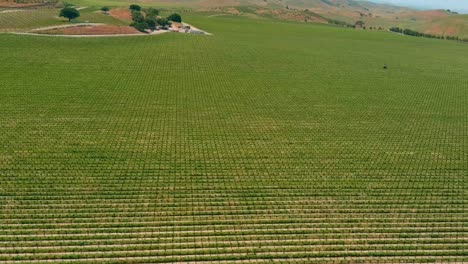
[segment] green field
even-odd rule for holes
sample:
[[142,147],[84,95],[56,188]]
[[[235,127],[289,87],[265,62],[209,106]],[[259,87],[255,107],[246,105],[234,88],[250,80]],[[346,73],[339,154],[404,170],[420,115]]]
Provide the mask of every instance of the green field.
[[227,16],[185,15],[186,21],[215,35],[201,36],[172,33],[145,37],[73,38],[0,35],[0,263],[162,263],[451,263],[468,263],[468,59],[468,45],[462,43],[409,37],[383,32],[358,31],[326,26],[263,21]]

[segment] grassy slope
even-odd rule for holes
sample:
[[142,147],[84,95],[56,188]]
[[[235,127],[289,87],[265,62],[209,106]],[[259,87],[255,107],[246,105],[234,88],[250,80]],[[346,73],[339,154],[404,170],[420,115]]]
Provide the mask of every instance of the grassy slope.
[[[77,39],[0,35],[0,133],[0,252],[0,260],[29,256],[21,253],[36,251],[31,259],[52,258],[55,252],[69,252],[64,257],[85,258],[85,250],[102,253],[86,253],[87,259],[99,255],[115,257],[146,256],[132,261],[150,262],[150,258],[168,262],[194,258],[192,248],[207,249],[199,259],[263,259],[268,252],[282,258],[327,255],[332,256],[349,255],[373,258],[390,256],[382,262],[396,262],[395,257],[405,262],[415,262],[408,256],[424,256],[423,260],[466,261],[462,250],[467,241],[466,219],[468,94],[466,44],[408,37],[387,33],[356,31],[332,27],[255,21],[225,16],[206,18],[189,15],[187,20],[211,32],[215,36],[194,36],[178,34],[131,38]],[[105,252],[97,246],[103,243],[114,245]],[[117,252],[130,243],[132,252]],[[85,233],[72,242],[70,234]],[[72,253],[73,245],[88,245]],[[41,240],[32,243],[24,242],[34,237]],[[52,248],[36,249],[37,245],[48,245]],[[48,241],[44,239],[59,232],[57,237]],[[384,63],[389,64],[389,71],[381,70]],[[8,235],[26,234],[14,239]]]
[[421,25],[421,29],[428,32],[444,32],[445,35],[453,35],[468,38],[468,15],[457,15],[455,16],[451,16],[434,20],[430,25]]
[[[272,1],[267,1],[265,6],[285,10],[286,6],[297,9],[302,10],[307,8],[325,17],[342,21],[352,24],[359,20],[365,21],[367,26],[388,28],[396,26],[417,30],[427,33],[464,37],[468,37],[468,18],[462,15],[456,16],[452,14],[448,17],[439,19],[428,17],[426,13],[439,12],[435,10],[429,11],[420,11],[402,7],[380,4],[369,2],[360,2],[341,0],[328,0],[324,1],[318,0],[287,0],[282,2]],[[266,2],[251,0],[246,1],[237,1],[238,4],[245,4],[249,3],[251,8],[255,9],[255,5],[259,5]],[[229,1],[224,5],[230,6]],[[361,18],[359,13],[365,14]],[[179,3],[173,0],[172,3]],[[295,21],[301,21],[299,18]]]

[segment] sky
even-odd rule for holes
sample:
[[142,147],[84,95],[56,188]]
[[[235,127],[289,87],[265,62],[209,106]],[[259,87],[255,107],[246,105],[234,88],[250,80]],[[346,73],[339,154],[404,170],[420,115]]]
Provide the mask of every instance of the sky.
[[403,6],[413,7],[425,9],[450,9],[457,12],[468,13],[468,0],[369,0],[373,2],[384,3],[389,3],[398,5]]

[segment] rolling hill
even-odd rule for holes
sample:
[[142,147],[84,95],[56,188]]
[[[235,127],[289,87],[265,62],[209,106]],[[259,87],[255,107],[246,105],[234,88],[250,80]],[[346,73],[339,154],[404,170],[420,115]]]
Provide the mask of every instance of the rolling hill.
[[[214,11],[237,15],[245,15],[261,19],[266,17],[275,19],[318,23],[341,22],[352,26],[358,21],[363,21],[367,27],[386,29],[395,26],[419,31],[419,32],[444,36],[457,36],[463,38],[468,38],[468,15],[462,15],[444,10],[428,10],[424,11],[403,7],[366,1],[344,0],[197,0],[193,1],[185,0],[141,0],[142,5],[157,5],[190,8],[201,11]],[[24,7],[47,4],[48,1],[22,1],[16,4],[12,1],[0,0],[0,9],[19,6]],[[73,4],[94,5],[103,5],[110,4],[125,5],[125,2],[116,1],[98,2],[91,0],[75,0]]]
[[[368,27],[382,28],[386,29],[395,26],[417,30],[421,32],[439,35],[447,35],[463,37],[468,37],[468,19],[467,15],[461,15],[443,10],[433,10],[425,11],[385,4],[381,4],[365,1],[343,0],[214,0],[187,1],[185,0],[163,0],[162,3],[187,6],[187,5],[200,10],[208,10],[223,11],[232,14],[238,14],[273,17],[278,19],[313,22],[326,23],[331,19],[345,22],[349,24],[353,24],[360,20],[365,22]],[[147,3],[157,3],[152,0],[146,0]]]

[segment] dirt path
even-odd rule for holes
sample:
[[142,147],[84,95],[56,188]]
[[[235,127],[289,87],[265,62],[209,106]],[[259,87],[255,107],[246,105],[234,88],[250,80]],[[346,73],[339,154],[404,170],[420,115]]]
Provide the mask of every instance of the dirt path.
[[[143,34],[145,33],[137,34],[118,34],[90,35],[60,35],[48,34],[30,33],[10,32],[10,34],[23,35],[37,36],[54,37],[59,37],[78,38],[83,38],[88,37],[86,38],[101,37],[123,37],[142,36],[146,36],[151,35],[153,34]],[[162,32],[158,34],[161,34],[166,32]]]
[[27,11],[28,10],[20,9],[13,9],[9,10],[6,10],[0,11],[0,14],[5,13],[19,12],[23,11]]
[[184,22],[182,23],[184,26],[188,26],[193,30],[202,32],[206,35],[214,35],[210,33],[205,31],[193,26],[190,24]]
[[58,25],[52,26],[42,27],[31,30],[28,32],[27,33],[35,32],[37,31],[48,30],[65,28],[69,27],[86,26],[94,26],[105,25],[102,23],[78,23],[74,24]]
[[228,16],[233,14],[213,14],[215,15],[210,15],[206,17],[213,17],[224,16]]

